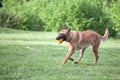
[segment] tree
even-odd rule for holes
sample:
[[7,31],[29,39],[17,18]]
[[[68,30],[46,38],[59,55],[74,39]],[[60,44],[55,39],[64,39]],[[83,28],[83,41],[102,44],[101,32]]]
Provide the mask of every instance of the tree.
[[0,8],[3,7],[2,2],[2,0],[0,0]]

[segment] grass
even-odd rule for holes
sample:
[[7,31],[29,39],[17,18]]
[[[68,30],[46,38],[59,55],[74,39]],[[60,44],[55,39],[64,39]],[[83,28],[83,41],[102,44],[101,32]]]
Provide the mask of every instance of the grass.
[[[94,58],[91,48],[91,47],[86,50],[83,58],[79,64],[76,65],[72,63],[74,62],[69,61],[63,66],[59,66],[59,65],[64,58],[68,49],[65,42],[59,45],[55,39],[57,33],[51,32],[35,32],[16,30],[4,28],[0,28],[0,80],[120,80],[120,41],[118,40],[111,40],[111,39],[104,43],[102,41],[102,43],[99,50],[99,59],[98,64],[95,65],[93,64]],[[75,51],[77,52],[73,55],[74,59],[77,59],[79,55],[79,51]]]

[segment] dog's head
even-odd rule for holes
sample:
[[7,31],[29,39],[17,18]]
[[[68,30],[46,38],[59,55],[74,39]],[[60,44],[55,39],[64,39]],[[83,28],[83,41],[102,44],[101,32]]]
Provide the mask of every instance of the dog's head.
[[70,32],[71,29],[69,29],[71,28],[67,29],[66,25],[64,25],[60,32],[59,31],[57,38],[56,36],[56,41],[57,39],[59,43],[62,43],[63,41],[67,41],[67,37],[69,36]]

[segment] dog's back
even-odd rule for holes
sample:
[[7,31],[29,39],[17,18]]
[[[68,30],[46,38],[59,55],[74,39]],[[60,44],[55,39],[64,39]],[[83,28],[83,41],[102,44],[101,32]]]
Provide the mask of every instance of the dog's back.
[[96,41],[100,43],[101,40],[107,40],[109,34],[108,29],[106,29],[105,34],[106,35],[102,36],[96,32],[91,30],[83,31],[84,32],[75,31],[71,31],[72,36],[73,35],[72,39],[73,38],[71,42],[67,42],[70,43],[71,43],[75,45],[77,50],[80,49],[87,47],[90,45],[94,45],[96,40],[98,40]]

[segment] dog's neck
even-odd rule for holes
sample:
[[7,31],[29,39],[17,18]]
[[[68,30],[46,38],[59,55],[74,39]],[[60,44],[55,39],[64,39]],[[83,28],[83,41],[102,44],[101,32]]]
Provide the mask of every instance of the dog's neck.
[[68,36],[66,41],[69,42],[71,42],[73,40],[74,36],[74,34],[72,34],[72,31],[69,36]]

